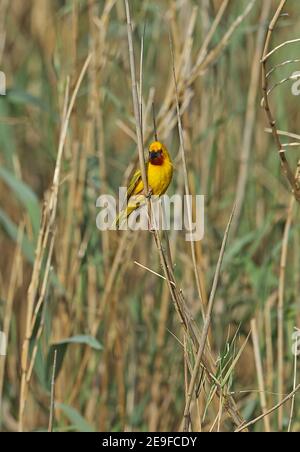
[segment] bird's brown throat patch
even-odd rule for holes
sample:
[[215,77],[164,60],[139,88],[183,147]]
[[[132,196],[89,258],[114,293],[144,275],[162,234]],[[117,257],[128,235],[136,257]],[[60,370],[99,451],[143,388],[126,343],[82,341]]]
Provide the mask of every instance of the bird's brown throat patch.
[[161,156],[153,157],[155,158],[150,158],[150,160],[151,164],[157,166],[161,166],[163,164],[164,160],[164,158],[162,154]]

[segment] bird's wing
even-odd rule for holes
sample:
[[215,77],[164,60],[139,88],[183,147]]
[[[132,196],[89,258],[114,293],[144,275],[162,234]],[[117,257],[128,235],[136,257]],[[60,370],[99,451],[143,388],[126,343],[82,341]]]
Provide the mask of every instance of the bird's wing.
[[137,186],[141,180],[141,171],[139,170],[137,170],[134,174],[128,186],[127,193],[127,202],[129,198],[130,198],[134,191]]
[[[141,172],[139,168],[134,174],[128,186],[127,193],[127,202],[133,194],[139,194],[134,192],[137,187],[142,181]],[[146,164],[146,171],[148,167],[148,161]],[[142,185],[141,190],[140,189],[139,192],[142,191],[143,187]]]

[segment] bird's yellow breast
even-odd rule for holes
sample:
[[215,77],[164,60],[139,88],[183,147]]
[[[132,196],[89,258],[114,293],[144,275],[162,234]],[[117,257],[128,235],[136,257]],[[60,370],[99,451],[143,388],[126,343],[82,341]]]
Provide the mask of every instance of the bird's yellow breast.
[[[171,181],[173,173],[173,165],[169,160],[165,160],[162,165],[154,165],[149,162],[147,168],[147,175],[149,188],[153,189],[152,190],[152,194],[158,196],[163,195],[166,191]],[[135,196],[143,191],[143,183],[141,179],[134,191]]]
[[149,162],[148,169],[148,183],[151,188],[154,195],[160,196],[165,193],[169,185],[172,178],[173,171],[173,167],[171,163],[166,159],[162,165],[154,165]]

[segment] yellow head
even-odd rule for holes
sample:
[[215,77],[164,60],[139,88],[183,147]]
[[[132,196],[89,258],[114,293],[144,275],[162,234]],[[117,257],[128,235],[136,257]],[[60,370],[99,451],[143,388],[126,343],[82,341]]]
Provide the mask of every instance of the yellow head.
[[170,158],[168,152],[166,148],[162,143],[158,141],[155,141],[150,144],[149,149],[149,162],[154,165],[161,165],[163,164],[165,160],[169,160]]

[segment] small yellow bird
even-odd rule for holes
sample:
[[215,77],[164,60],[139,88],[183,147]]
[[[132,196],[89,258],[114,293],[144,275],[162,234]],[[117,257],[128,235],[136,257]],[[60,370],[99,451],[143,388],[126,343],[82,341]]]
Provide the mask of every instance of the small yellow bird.
[[[173,173],[173,164],[167,149],[164,144],[158,141],[153,141],[149,147],[149,158],[146,166],[149,192],[155,196],[160,196],[165,193],[172,179]],[[145,196],[143,183],[140,169],[134,173],[127,190],[127,206],[120,214],[115,221],[115,224],[117,228],[131,213],[145,203]]]

